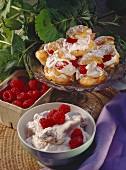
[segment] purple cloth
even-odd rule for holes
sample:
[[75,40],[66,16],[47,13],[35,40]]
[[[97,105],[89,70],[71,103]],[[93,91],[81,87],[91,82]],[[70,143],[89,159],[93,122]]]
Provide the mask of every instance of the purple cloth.
[[[76,170],[125,170],[126,168],[126,118],[126,93],[121,93],[117,95],[103,108],[103,109],[96,123],[97,126],[95,138],[95,144],[96,146],[93,152],[86,160],[82,162],[80,166],[76,167]],[[68,170],[72,170],[75,168],[69,167]],[[42,169],[46,170],[46,168]],[[68,167],[64,168],[67,169],[67,168]]]

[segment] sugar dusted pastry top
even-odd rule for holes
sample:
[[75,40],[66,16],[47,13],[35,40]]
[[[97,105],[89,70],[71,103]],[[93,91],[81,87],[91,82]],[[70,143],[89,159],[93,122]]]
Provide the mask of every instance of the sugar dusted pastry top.
[[55,41],[42,45],[42,47],[37,51],[36,52],[36,57],[41,63],[45,67],[44,70],[45,77],[49,80],[54,82],[57,83],[61,83],[66,84],[73,81],[78,81],[81,85],[86,86],[90,86],[98,84],[103,82],[107,80],[108,75],[107,71],[115,68],[115,67],[119,62],[120,55],[119,54],[114,44],[114,37],[110,36],[104,36],[96,37],[95,33],[92,32],[92,29],[82,25],[76,25],[78,26],[71,27],[66,33],[67,39],[63,38],[58,39]]

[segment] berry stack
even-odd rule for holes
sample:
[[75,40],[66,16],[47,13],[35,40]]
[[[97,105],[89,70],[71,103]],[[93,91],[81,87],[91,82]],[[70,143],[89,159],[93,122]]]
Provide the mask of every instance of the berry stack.
[[38,81],[35,79],[29,79],[28,73],[24,70],[17,70],[5,80],[0,84],[0,122],[5,125],[13,127],[15,130],[17,127],[17,125],[18,121],[22,114],[23,114],[28,110],[33,107],[39,105],[43,103],[49,102],[52,90],[53,89],[49,87],[44,83],[42,83]]
[[50,88],[44,83],[42,83],[38,81],[35,79],[27,80],[27,78],[23,77],[15,77],[17,78],[13,78],[9,83],[7,87],[0,92],[0,99],[6,102],[8,102],[14,105],[16,105],[20,107],[25,109],[28,108],[34,104],[36,100],[44,94]]

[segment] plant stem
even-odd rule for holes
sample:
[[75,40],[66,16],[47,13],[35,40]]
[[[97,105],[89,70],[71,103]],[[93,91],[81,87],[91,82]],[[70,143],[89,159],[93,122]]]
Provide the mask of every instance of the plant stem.
[[107,13],[100,17],[98,17],[98,20],[102,19],[108,16],[116,13],[116,11],[111,11]]
[[26,12],[31,14],[34,15],[30,10],[23,9],[12,5],[11,7],[14,9],[17,9],[15,10]]
[[22,59],[22,58],[29,49],[37,43],[38,42],[35,42],[28,47],[28,48],[23,51],[18,63],[18,65],[19,65]]
[[3,43],[11,46],[11,43],[0,40],[0,43]]
[[21,13],[18,13],[16,14],[9,18],[9,19],[13,19],[21,15],[19,14]]

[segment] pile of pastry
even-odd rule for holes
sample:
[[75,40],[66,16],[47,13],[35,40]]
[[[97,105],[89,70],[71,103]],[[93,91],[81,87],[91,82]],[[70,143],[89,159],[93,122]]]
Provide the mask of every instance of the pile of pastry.
[[91,28],[89,28],[86,26],[80,25],[76,25],[78,26],[71,27],[66,33],[66,34],[68,38],[67,39],[63,38],[60,38],[55,41],[45,44],[44,44],[37,50],[35,54],[37,59],[39,60],[44,67],[44,74],[46,78],[47,79],[56,83],[65,84],[70,83],[76,81],[80,84],[84,86],[90,86],[98,84],[103,82],[107,79],[108,75],[108,70],[114,69],[115,67],[119,62],[119,60],[120,56],[115,47],[114,42],[114,37],[110,36],[104,36],[96,37],[96,34],[92,32]]

